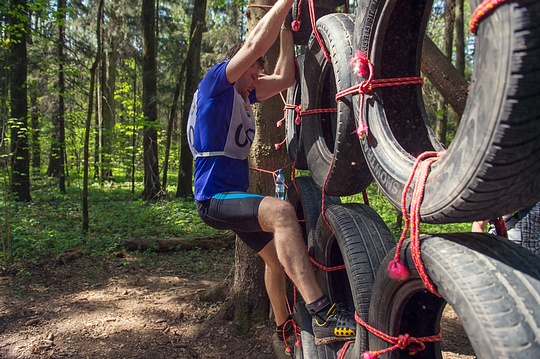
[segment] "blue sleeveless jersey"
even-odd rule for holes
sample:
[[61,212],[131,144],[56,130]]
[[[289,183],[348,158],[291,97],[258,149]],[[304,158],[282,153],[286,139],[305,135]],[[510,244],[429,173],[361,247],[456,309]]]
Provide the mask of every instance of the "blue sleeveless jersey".
[[193,100],[188,121],[187,132],[189,145],[195,160],[194,184],[195,190],[195,200],[200,201],[208,199],[219,193],[227,191],[246,191],[249,185],[249,168],[248,159],[249,151],[255,135],[255,123],[250,104],[256,101],[255,90],[251,93],[247,104],[234,88],[234,84],[230,84],[226,78],[225,70],[228,62],[223,62],[210,69],[199,85]]

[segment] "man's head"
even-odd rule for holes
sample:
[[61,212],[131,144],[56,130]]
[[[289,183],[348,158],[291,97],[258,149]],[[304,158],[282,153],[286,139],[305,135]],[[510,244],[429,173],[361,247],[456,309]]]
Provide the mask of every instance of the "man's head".
[[[257,81],[263,72],[267,62],[264,57],[260,57],[245,73],[236,81],[234,86],[237,92],[246,100],[250,92],[254,90],[256,85]],[[232,59],[238,51],[242,48],[243,44],[237,44],[230,49],[226,55],[224,61]]]
[[[243,44],[244,43],[239,43],[235,45],[225,54],[223,61],[229,60],[233,58],[236,53],[242,48]],[[260,67],[260,68],[264,70],[266,66],[267,62],[266,58],[262,55],[256,62]]]

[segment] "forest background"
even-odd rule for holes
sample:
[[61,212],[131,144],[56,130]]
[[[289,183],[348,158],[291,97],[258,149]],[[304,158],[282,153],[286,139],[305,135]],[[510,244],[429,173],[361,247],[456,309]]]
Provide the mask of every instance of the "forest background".
[[[0,168],[2,267],[27,273],[29,264],[35,265],[74,250],[85,256],[98,257],[125,250],[125,239],[190,238],[222,234],[205,226],[197,216],[192,196],[192,159],[183,133],[194,89],[208,68],[220,60],[228,48],[245,38],[246,32],[264,13],[264,8],[248,9],[251,4],[271,5],[272,1],[203,0],[33,0],[0,0],[0,110],[2,125]],[[464,79],[469,79],[474,57],[474,39],[465,28],[471,11],[462,0],[435,1],[428,31],[431,39],[455,65]],[[426,78],[424,99],[433,126],[441,142],[449,145],[459,121],[459,117]],[[370,202],[398,238],[401,227],[399,214],[379,193],[374,183],[368,190]],[[283,148],[258,165],[272,171],[290,161]],[[452,225],[422,226],[423,233],[468,231],[470,223]],[[259,116],[278,121],[284,116],[279,97],[275,106],[261,107]],[[283,127],[261,140],[266,147],[271,147],[285,136]],[[273,185],[272,176],[262,175],[256,179],[256,186],[269,194]],[[358,4],[355,0],[336,10],[355,13]],[[353,196],[343,201],[362,202],[361,196]],[[235,260],[237,266],[247,258],[241,256]],[[159,249],[150,245],[145,253]],[[260,262],[255,272],[262,273]],[[297,54],[305,50],[299,45]]]

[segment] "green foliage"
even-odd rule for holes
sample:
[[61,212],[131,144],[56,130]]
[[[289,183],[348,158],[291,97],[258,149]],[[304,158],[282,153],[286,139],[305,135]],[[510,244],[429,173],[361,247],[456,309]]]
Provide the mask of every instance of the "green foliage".
[[[401,211],[396,209],[380,192],[376,183],[372,183],[367,189],[367,193],[369,201],[369,205],[378,213],[389,228],[396,241],[400,238],[402,230],[402,222],[397,220]],[[434,224],[420,223],[420,233],[423,234],[449,233],[462,232],[470,232],[471,227],[471,223]],[[348,203],[352,202],[357,203],[364,203],[361,193],[356,195],[342,198],[342,202]]]
[[[32,189],[33,201],[29,203],[4,202],[0,211],[1,221],[5,224],[5,213],[9,214],[10,229],[13,240],[13,256],[19,261],[37,260],[43,257],[51,257],[62,252],[79,246],[95,255],[104,254],[123,249],[122,239],[180,237],[187,238],[212,234],[217,232],[204,224],[199,218],[193,201],[172,198],[154,203],[147,203],[138,195],[131,194],[130,182],[112,183],[105,186],[93,184],[89,190],[90,231],[85,235],[82,230],[81,192],[79,188],[69,187],[66,194],[61,194],[49,180],[33,181],[35,188]],[[136,193],[142,193],[142,188],[136,188]]]
[[[13,255],[21,261],[53,255],[80,245],[95,255],[120,249],[124,238],[145,237],[185,237],[203,235],[215,232],[199,220],[193,202],[170,199],[151,204],[144,202],[139,196],[142,191],[142,179],[136,178],[134,195],[131,191],[131,179],[120,178],[132,174],[142,176],[143,161],[142,132],[145,121],[142,111],[141,45],[140,0],[106,1],[104,23],[104,53],[113,52],[117,54],[115,90],[115,123],[111,153],[100,153],[113,168],[114,183],[92,185],[89,192],[90,232],[82,234],[81,199],[84,131],[89,96],[90,68],[97,51],[96,31],[97,9],[96,2],[78,1],[70,2],[67,9],[56,9],[56,2],[37,0],[28,3],[33,22],[25,29],[29,15],[22,9],[12,9],[7,2],[0,2],[0,11],[7,15],[12,14],[23,23],[12,29],[7,22],[0,23],[0,65],[7,70],[5,60],[9,43],[7,33],[11,33],[13,42],[24,31],[29,30],[28,53],[28,90],[36,99],[37,127],[21,128],[20,134],[39,134],[38,145],[31,143],[31,151],[38,147],[42,166],[34,169],[34,173],[43,173],[54,136],[53,118],[58,115],[58,100],[62,95],[65,103],[66,156],[69,179],[67,194],[58,194],[55,181],[32,178],[32,203],[13,203],[3,189],[0,219],[4,227],[9,214],[9,228],[13,241]],[[175,1],[159,1],[158,16],[158,101],[159,159],[164,158],[164,141],[174,90],[189,43],[193,2],[185,0]],[[220,60],[227,49],[245,37],[247,0],[209,0],[208,5],[206,31],[203,36],[201,63],[203,72]],[[401,228],[396,224],[397,212],[372,185],[369,190],[370,201],[397,238]],[[63,68],[67,86],[63,95],[58,92],[58,12],[67,11],[65,24],[66,42],[63,46],[66,58]],[[442,28],[443,1],[435,1],[431,23],[428,27],[429,35],[440,47],[443,39]],[[90,172],[100,169],[97,119],[93,114],[90,140]],[[174,127],[169,174],[178,171],[178,145],[182,130],[177,117]],[[424,88],[424,101],[431,116],[441,114],[433,85],[426,81]],[[471,227],[467,224],[454,225],[422,225],[422,233],[464,231]],[[470,78],[473,50],[472,37],[468,36],[466,77]],[[7,131],[1,156],[8,160],[11,131]],[[2,91],[2,112],[7,115],[9,107],[7,91]],[[20,127],[17,120],[8,121],[5,114],[3,121],[11,126]],[[362,202],[361,196],[354,196],[343,200]],[[452,121],[449,125],[449,139],[455,132]],[[9,188],[8,175],[0,187]],[[0,73],[0,79],[7,79],[5,71]],[[466,19],[471,11],[466,4]],[[97,177],[97,173],[90,173],[91,178]],[[167,183],[176,184],[172,178]]]

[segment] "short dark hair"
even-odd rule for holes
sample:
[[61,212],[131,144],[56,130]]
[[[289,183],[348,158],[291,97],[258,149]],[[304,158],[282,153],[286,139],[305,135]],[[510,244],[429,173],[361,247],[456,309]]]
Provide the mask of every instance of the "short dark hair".
[[[227,52],[223,60],[224,61],[231,60],[242,47],[245,44],[241,43],[237,43],[237,44],[231,47]],[[256,63],[260,65],[262,69],[266,68],[267,61],[265,57],[261,55],[261,57],[257,59]]]

